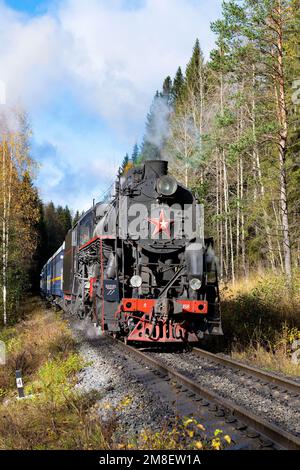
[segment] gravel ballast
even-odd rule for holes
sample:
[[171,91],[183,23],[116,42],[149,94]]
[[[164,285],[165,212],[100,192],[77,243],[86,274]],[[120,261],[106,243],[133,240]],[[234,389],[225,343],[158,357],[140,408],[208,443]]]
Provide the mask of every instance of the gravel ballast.
[[220,395],[249,410],[284,429],[298,436],[300,435],[300,402],[299,397],[293,397],[288,393],[281,390],[273,390],[271,387],[252,378],[247,379],[236,372],[235,370],[210,362],[191,353],[171,354],[173,353],[156,353],[155,357],[185,375],[201,384]]
[[76,340],[79,353],[88,364],[79,375],[78,389],[86,392],[97,390],[103,396],[98,402],[99,414],[102,422],[109,421],[115,417],[118,427],[117,433],[121,436],[126,433],[127,438],[133,437],[148,429],[158,431],[175,418],[175,412],[168,404],[152,393],[137,378],[135,374],[131,372],[132,368],[132,359],[121,354],[109,338],[102,336],[98,337],[93,327],[87,327],[86,322],[72,321],[71,326]]

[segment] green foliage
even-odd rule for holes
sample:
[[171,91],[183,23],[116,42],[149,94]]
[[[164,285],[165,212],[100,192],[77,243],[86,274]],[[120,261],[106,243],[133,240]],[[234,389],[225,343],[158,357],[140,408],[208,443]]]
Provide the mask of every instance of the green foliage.
[[127,152],[125,156],[123,159],[123,161],[121,167],[121,171],[124,172],[126,171],[129,161],[129,156]]
[[136,143],[134,146],[131,158],[133,164],[136,165],[138,163],[140,155],[139,148],[138,144]]
[[233,113],[230,109],[226,108],[219,114],[217,114],[216,119],[216,121],[217,127],[222,128],[228,127],[233,126],[231,125],[235,123],[235,117]]
[[[56,206],[51,202],[42,206],[42,217],[40,227],[39,262],[39,267],[38,272],[49,258],[54,254],[64,241],[67,233],[72,226],[72,218],[70,210],[66,205],[64,209],[62,206]],[[77,215],[79,219],[79,212]]]
[[194,46],[192,56],[188,64],[186,69],[185,80],[185,87],[197,95],[199,92],[199,84],[201,83],[203,70],[205,66],[204,63],[204,59],[203,54],[201,50],[199,40],[197,39]]
[[77,373],[83,368],[84,364],[82,360],[78,354],[74,353],[69,355],[66,359],[57,358],[49,360],[38,370],[38,379],[25,389],[27,395],[33,394],[41,396],[43,400],[50,400],[53,402],[60,402],[65,400],[66,396],[70,395],[73,391],[76,371]]
[[173,87],[172,80],[170,76],[167,76],[163,83],[162,92],[162,98],[163,96],[165,100],[168,105],[171,105],[172,101],[172,95]]
[[[298,267],[300,262],[299,241],[300,136],[299,127],[300,106],[293,102],[295,79],[300,78],[300,23],[299,0],[281,0],[279,9],[279,0],[243,1],[229,0],[222,3],[222,16],[210,26],[216,35],[216,48],[212,52],[209,61],[205,63],[198,38],[195,43],[184,74],[180,66],[173,80],[169,76],[165,79],[161,93],[157,92],[147,118],[145,136],[141,151],[141,160],[168,157],[170,171],[180,182],[193,190],[205,207],[205,235],[214,237],[216,250],[221,261],[220,277],[227,280],[244,276],[259,268],[282,272],[286,267],[288,242],[284,241],[283,233],[287,233],[291,242],[291,255],[293,267]],[[169,113],[166,120],[159,106],[161,99],[168,103]],[[168,127],[163,139],[156,139],[166,123]],[[286,192],[287,209],[283,210],[283,196]],[[282,50],[279,55],[279,44],[282,39]],[[278,68],[282,59],[282,72]],[[286,211],[289,219],[284,221]],[[286,105],[282,105],[283,94]]]
[[81,215],[79,211],[77,210],[73,218],[72,222],[72,226],[73,226],[77,223],[80,218]]
[[[1,221],[0,242],[1,251],[0,262],[0,289],[1,293],[0,302],[1,317],[0,323],[13,324],[21,314],[20,306],[26,292],[31,288],[34,281],[34,274],[37,264],[37,251],[40,210],[40,202],[37,191],[32,182],[36,165],[30,154],[30,141],[31,131],[27,115],[21,110],[8,111],[7,115],[0,110],[0,156],[1,160],[0,177],[1,181],[0,202],[0,217]],[[13,119],[19,132],[11,133],[6,119]]]
[[224,434],[222,430],[216,429],[210,436],[206,431],[205,427],[193,417],[188,416],[181,419],[177,418],[175,422],[167,424],[162,430],[154,432],[150,429],[143,430],[139,436],[133,439],[126,444],[120,444],[119,449],[157,450],[219,450],[229,448],[231,443],[231,437]]
[[175,103],[176,103],[180,102],[182,95],[184,87],[185,81],[185,79],[183,75],[181,67],[179,67],[176,73],[174,80],[173,79],[172,96]]
[[8,327],[0,329],[0,341],[7,343],[11,340],[13,340],[16,334],[16,328],[14,327]]

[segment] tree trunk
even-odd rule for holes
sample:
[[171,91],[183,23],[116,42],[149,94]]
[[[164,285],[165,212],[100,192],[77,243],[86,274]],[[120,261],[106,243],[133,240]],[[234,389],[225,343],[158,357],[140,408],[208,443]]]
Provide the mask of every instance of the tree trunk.
[[222,163],[220,154],[218,152],[218,162],[219,184],[219,211],[220,219],[219,223],[220,227],[220,244],[219,248],[220,252],[220,275],[221,279],[223,279],[224,273],[224,253],[223,232],[223,208],[222,187]]
[[[246,258],[245,237],[245,222],[244,211],[242,207],[241,214],[241,243],[242,261],[242,265],[244,276],[248,275],[247,274],[246,263]],[[244,189],[244,180],[243,161],[241,158],[240,167],[240,194],[241,202],[243,205]]]
[[6,175],[6,139],[3,135],[2,146],[2,161],[3,195],[3,208],[2,231],[2,292],[3,314],[3,324],[6,325],[7,323],[7,244],[6,246],[7,238],[6,234],[7,232],[7,196],[6,192],[7,188]]
[[[286,103],[285,86],[285,73],[283,63],[283,26],[281,21],[278,29],[277,54],[278,78],[278,86],[279,94],[277,94],[278,102],[279,121],[281,125],[279,143],[279,160],[280,182],[280,201],[282,225],[283,237],[283,247],[285,271],[289,283],[291,282],[292,272],[290,236],[288,212],[287,183],[286,172],[286,157],[287,147],[288,125],[287,107]],[[279,2],[278,11],[279,16],[282,21],[282,13],[281,2]]]
[[[275,261],[273,245],[271,235],[271,230],[268,221],[267,213],[265,207],[264,203],[265,195],[265,190],[263,182],[261,168],[259,150],[258,150],[256,134],[256,104],[255,93],[256,75],[255,66],[253,63],[252,68],[252,124],[253,148],[252,152],[253,158],[253,164],[254,186],[256,188],[257,180],[258,178],[259,190],[263,206],[263,216],[266,233],[267,237],[268,253],[271,266],[272,270],[275,271]],[[255,189],[254,192],[254,197],[257,198],[257,190]]]
[[283,274],[285,271],[283,259],[282,254],[282,249],[280,243],[280,224],[279,220],[278,211],[276,210],[276,206],[274,201],[272,201],[272,205],[275,219],[276,225],[277,243],[277,247],[280,264],[281,270]]
[[237,202],[236,223],[236,261],[237,273],[239,273],[239,268],[240,242],[240,171],[241,161],[240,163],[241,158],[239,156],[237,159]]

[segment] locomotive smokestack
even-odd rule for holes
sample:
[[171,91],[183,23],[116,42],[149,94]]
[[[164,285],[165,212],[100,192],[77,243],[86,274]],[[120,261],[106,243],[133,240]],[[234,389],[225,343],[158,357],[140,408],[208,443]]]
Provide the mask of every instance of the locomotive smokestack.
[[167,174],[168,170],[168,163],[167,161],[157,160],[148,160],[150,161],[145,161],[144,166],[144,178],[151,178],[155,177],[157,178]]

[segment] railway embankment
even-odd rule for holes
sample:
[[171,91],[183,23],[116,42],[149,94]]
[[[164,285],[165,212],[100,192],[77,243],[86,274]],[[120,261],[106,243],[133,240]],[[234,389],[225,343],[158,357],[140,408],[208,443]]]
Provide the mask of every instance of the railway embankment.
[[[16,325],[1,330],[0,339],[6,345],[6,363],[0,366],[0,449],[192,449],[217,449],[231,446],[231,437],[218,427],[205,429],[205,425],[194,417],[194,400],[185,393],[178,392],[174,385],[156,375],[150,368],[123,354],[106,338],[95,335],[93,329],[85,327],[84,323],[64,318],[61,313],[46,308],[39,299],[30,299],[25,318]],[[15,375],[17,369],[21,371],[24,386],[25,398],[18,399]]]
[[[27,308],[27,317],[15,326],[3,329],[0,333],[0,340],[6,344],[6,363],[0,366],[0,449],[72,449],[109,448],[109,434],[105,435],[98,420],[93,413],[93,408],[98,398],[98,391],[93,391],[77,394],[75,387],[78,381],[78,373],[85,365],[84,360],[78,352],[71,330],[59,314],[50,309],[45,309],[44,305],[37,299],[31,299]],[[16,370],[21,370],[24,387],[25,399],[19,399],[16,387],[15,374]]]

